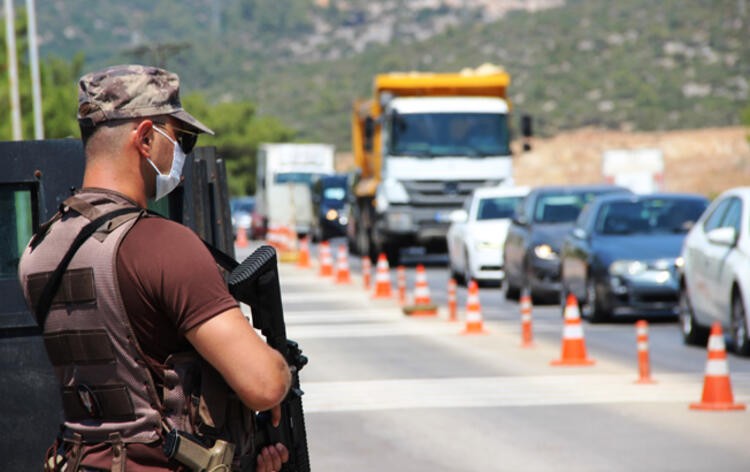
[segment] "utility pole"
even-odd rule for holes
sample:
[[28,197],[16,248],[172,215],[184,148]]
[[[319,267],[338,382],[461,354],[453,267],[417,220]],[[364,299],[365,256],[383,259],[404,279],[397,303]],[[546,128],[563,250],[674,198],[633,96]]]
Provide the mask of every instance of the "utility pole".
[[16,50],[15,33],[13,0],[5,0],[4,4],[5,8],[6,24],[6,40],[8,52],[8,69],[10,93],[13,140],[18,141],[22,139],[19,90]]
[[38,49],[36,27],[35,0],[26,0],[28,23],[28,41],[32,88],[35,139],[40,140],[44,139],[44,132],[42,112],[42,101],[40,79]]

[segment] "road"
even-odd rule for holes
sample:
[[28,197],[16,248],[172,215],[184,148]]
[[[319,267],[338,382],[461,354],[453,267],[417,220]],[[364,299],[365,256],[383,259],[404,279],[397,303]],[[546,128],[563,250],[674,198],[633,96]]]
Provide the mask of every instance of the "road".
[[[317,275],[317,269],[300,269],[291,264],[281,264],[281,282],[289,337],[298,341],[311,362],[301,373],[312,469],[316,471],[521,471],[746,470],[750,460],[748,412],[706,412],[690,410],[688,404],[700,401],[706,358],[706,349],[683,346],[676,323],[652,321],[649,334],[654,385],[636,384],[637,374],[635,335],[632,320],[598,325],[584,324],[586,346],[596,365],[589,367],[552,367],[550,361],[560,356],[562,322],[558,305],[533,307],[535,347],[526,350],[520,347],[519,305],[504,300],[501,290],[482,288],[480,297],[486,335],[461,335],[465,289],[459,289],[459,322],[448,322],[445,306],[448,274],[444,266],[428,266],[427,275],[433,299],[442,309],[436,318],[412,318],[403,315],[396,300],[375,300],[362,288],[358,259],[350,258],[353,284],[341,285]],[[750,404],[750,360],[728,355],[734,400]],[[414,267],[407,268],[410,289],[413,285]],[[240,258],[250,251],[237,250]],[[395,287],[395,271],[390,272]]]

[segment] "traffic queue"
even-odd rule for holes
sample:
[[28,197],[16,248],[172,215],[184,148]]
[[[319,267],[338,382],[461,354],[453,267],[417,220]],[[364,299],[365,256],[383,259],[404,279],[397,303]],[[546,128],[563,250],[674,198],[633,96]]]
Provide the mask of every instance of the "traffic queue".
[[[637,194],[623,186],[603,185],[552,185],[533,187],[505,185],[476,188],[465,201],[462,208],[451,213],[446,239],[449,272],[454,282],[468,287],[472,281],[483,287],[501,288],[507,300],[518,301],[525,290],[534,303],[559,304],[563,311],[570,295],[574,297],[584,319],[592,323],[606,322],[622,316],[678,320],[685,344],[706,345],[713,322],[720,322],[734,351],[741,355],[750,355],[750,339],[746,307],[750,305],[750,274],[747,270],[750,255],[750,187],[727,190],[713,202],[698,194],[666,192]],[[330,236],[341,236],[343,229],[335,234],[312,234],[313,241],[325,244]],[[348,249],[356,253],[357,244],[349,239]],[[268,239],[278,241],[279,228]],[[336,217],[347,215],[340,210]]]

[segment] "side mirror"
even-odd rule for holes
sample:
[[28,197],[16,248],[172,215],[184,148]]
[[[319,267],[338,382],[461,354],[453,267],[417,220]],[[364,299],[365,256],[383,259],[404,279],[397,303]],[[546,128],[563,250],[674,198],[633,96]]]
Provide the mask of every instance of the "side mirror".
[[526,226],[528,223],[528,221],[524,215],[519,214],[515,214],[512,219],[513,223],[514,223],[521,226]]
[[572,234],[575,238],[580,239],[587,239],[587,235],[585,231],[581,228],[575,228],[572,230]]
[[734,227],[723,227],[712,230],[707,233],[707,237],[710,242],[714,244],[731,247],[735,246],[737,242],[737,233]]
[[370,116],[366,116],[364,124],[364,146],[365,150],[369,152],[373,150],[373,143],[375,131],[375,120]]
[[529,115],[521,115],[521,128],[523,140],[523,151],[526,152],[531,150],[531,146],[530,139],[533,135],[533,118]]
[[455,210],[450,213],[450,221],[453,223],[464,223],[469,220],[468,219],[468,214],[465,210],[461,209],[457,210]]

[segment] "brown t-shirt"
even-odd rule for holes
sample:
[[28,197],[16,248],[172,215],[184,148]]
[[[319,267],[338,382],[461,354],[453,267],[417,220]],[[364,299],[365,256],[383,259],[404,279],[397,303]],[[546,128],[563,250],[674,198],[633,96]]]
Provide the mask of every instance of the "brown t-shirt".
[[[151,361],[162,364],[170,354],[187,350],[191,347],[184,335],[190,329],[215,316],[239,305],[227,290],[226,284],[211,254],[194,232],[182,225],[166,219],[149,217],[138,221],[124,238],[118,251],[116,267],[118,281],[124,304],[137,338],[144,353]],[[159,444],[131,444],[127,446],[128,471],[145,472],[173,470],[176,464],[167,462]],[[108,464],[109,448],[105,446],[88,456],[83,463],[92,465]]]

